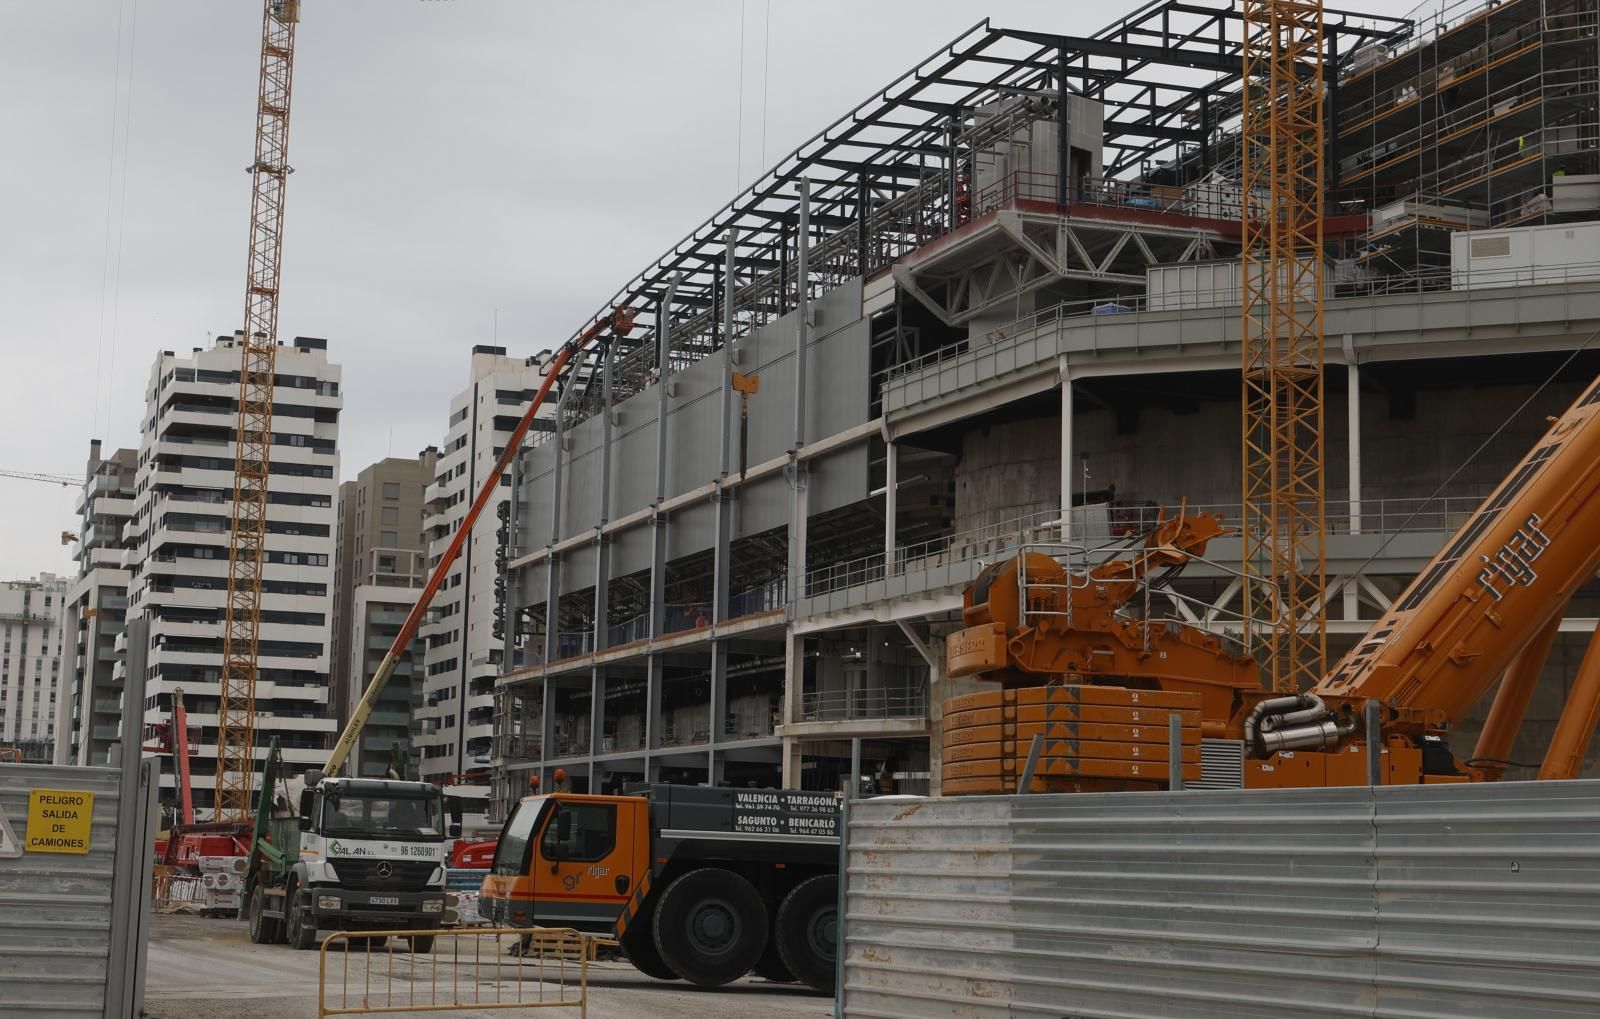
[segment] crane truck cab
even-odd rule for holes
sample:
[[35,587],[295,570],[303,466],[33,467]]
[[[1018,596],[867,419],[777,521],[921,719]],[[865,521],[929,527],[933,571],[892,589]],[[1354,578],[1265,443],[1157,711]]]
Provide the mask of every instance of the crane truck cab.
[[524,797],[506,821],[480,895],[480,914],[501,926],[564,927],[617,937],[632,964],[648,976],[716,987],[753,972],[773,980],[802,982],[823,991],[833,990],[838,888],[838,806],[835,794],[784,790],[652,785],[627,795],[547,794]]
[[[286,942],[299,950],[314,947],[318,930],[437,930],[445,918],[447,840],[459,834],[459,821],[447,820],[446,801],[440,789],[430,783],[357,778],[324,778],[312,771],[304,782],[265,787],[247,878],[245,904],[251,939],[257,943]],[[420,933],[409,937],[412,952],[431,951],[433,935]]]

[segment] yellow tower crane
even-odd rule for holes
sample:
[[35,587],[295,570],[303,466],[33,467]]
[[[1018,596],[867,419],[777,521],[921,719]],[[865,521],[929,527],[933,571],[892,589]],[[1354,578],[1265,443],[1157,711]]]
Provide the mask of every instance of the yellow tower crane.
[[1263,652],[1273,690],[1296,691],[1311,688],[1323,675],[1326,655],[1323,342],[1323,230],[1324,184],[1323,5],[1321,0],[1243,0],[1242,197],[1243,552],[1245,637],[1248,648]]
[[291,170],[287,158],[295,34],[299,16],[299,0],[265,0],[260,60],[255,159],[247,169],[253,178],[244,326],[238,341],[241,356],[237,416],[235,476],[220,688],[214,821],[249,821],[254,761],[254,703],[258,664],[261,586],[267,515],[281,250],[286,179]]

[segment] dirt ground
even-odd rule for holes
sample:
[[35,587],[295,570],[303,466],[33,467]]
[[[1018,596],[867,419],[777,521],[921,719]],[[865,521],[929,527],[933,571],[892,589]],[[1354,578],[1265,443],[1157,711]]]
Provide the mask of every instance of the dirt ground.
[[[258,946],[250,943],[242,921],[167,914],[154,919],[146,982],[146,1016],[150,1019],[238,1019],[243,1014],[270,1014],[288,1019],[317,1016],[318,952],[293,950],[284,945]],[[643,976],[625,962],[600,961],[589,965],[590,1019],[634,1019],[640,1017],[711,1019],[742,1019],[753,1016],[821,1018],[832,1014],[832,998],[750,977],[716,990],[691,989],[681,982],[659,982]],[[451,953],[436,949],[436,957],[418,973],[409,954],[397,947],[392,955],[383,949],[372,973],[393,974],[396,982],[426,993],[428,984],[465,987],[461,998],[472,1002],[473,968],[464,949],[453,963]],[[577,1016],[577,1009],[471,1010],[408,1012],[408,1016],[477,1019],[519,1016]],[[512,994],[517,984],[503,977],[498,981],[478,979],[477,995]],[[338,987],[345,959],[336,946],[329,951],[330,987]],[[361,959],[352,958],[351,1005],[359,1002],[363,977]],[[478,975],[488,974],[493,964],[480,948]],[[538,986],[529,975],[521,983],[524,995],[536,994]]]

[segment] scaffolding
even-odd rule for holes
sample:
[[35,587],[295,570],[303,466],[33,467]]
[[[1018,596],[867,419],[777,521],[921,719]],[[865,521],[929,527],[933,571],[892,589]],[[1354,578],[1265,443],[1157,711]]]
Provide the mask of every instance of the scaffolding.
[[1557,193],[1564,178],[1600,174],[1600,3],[1595,0],[1479,0],[1445,4],[1411,16],[1414,28],[1401,44],[1372,47],[1330,81],[1329,159],[1336,188],[1361,197],[1374,213],[1372,231],[1358,259],[1368,273],[1433,272],[1450,265],[1450,232],[1559,221],[1570,213],[1592,218],[1596,210],[1568,207]]

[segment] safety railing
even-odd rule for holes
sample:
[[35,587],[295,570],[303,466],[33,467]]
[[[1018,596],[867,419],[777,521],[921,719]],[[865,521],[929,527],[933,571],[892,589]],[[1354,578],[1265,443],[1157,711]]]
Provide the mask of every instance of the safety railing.
[[[1056,333],[1068,320],[1080,324],[1090,323],[1095,315],[1109,310],[1121,315],[1148,311],[1169,312],[1202,308],[1238,308],[1241,292],[1236,284],[1157,295],[1153,303],[1149,295],[1119,297],[1113,306],[1103,300],[1065,302],[995,327],[986,334],[953,343],[879,371],[876,378],[882,387],[900,378],[932,370],[967,365],[1001,347]],[[1498,289],[1521,285],[1566,285],[1600,281],[1600,260],[1579,263],[1501,268],[1430,268],[1419,271],[1386,275],[1365,275],[1347,282],[1335,282],[1330,272],[1324,286],[1328,297],[1356,298]],[[1053,359],[1057,352],[1052,348],[1048,355]]]
[[927,716],[927,692],[925,686],[896,687],[806,692],[802,694],[801,717],[803,721],[828,721],[923,718]]
[[570,929],[460,928],[424,931],[341,931],[331,934],[320,947],[317,1019],[333,1016],[436,1012],[471,1012],[494,1009],[566,1008],[587,1017],[589,949],[581,933]]

